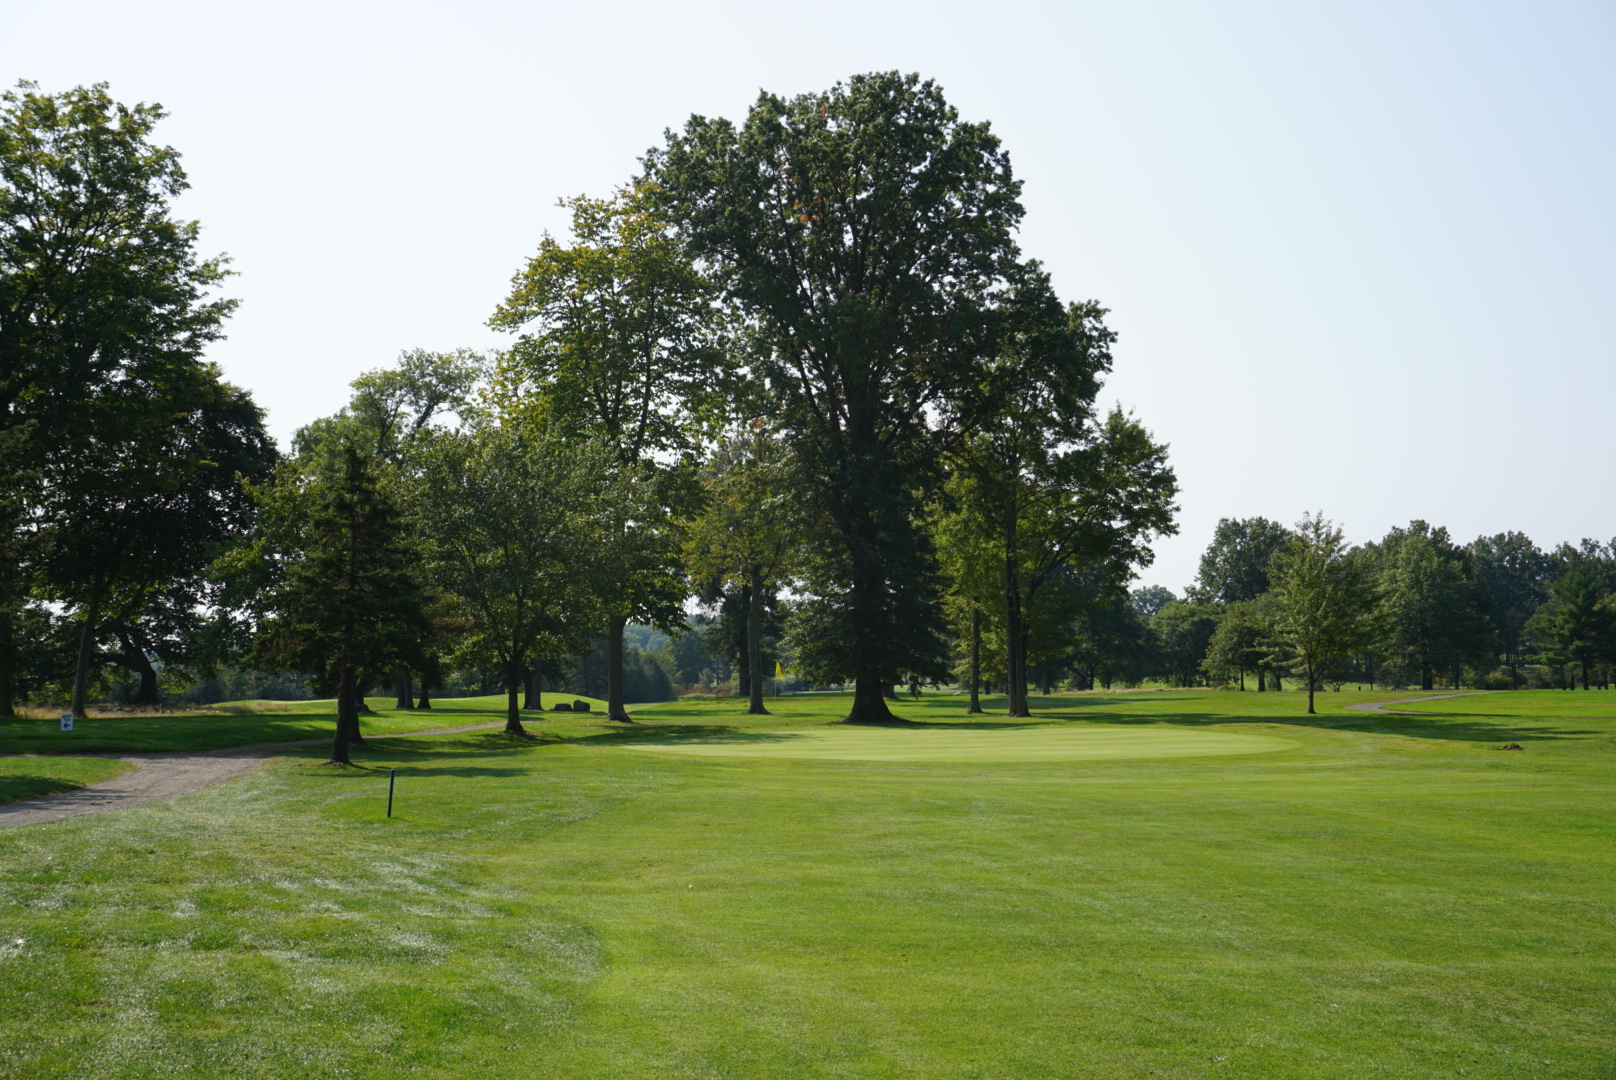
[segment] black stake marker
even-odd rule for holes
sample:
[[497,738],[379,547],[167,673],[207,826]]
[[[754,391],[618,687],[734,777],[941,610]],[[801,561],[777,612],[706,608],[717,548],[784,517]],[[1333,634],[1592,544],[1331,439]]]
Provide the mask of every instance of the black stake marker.
[[390,818],[393,806],[394,786],[396,778],[396,769],[390,769],[389,788],[387,811],[386,817]]

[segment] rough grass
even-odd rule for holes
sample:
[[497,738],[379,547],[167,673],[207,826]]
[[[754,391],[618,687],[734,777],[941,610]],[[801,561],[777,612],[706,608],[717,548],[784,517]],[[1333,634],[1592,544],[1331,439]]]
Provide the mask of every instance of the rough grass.
[[[525,740],[495,732],[377,743],[353,770],[321,768],[319,750],[297,751],[258,773],[166,803],[0,832],[0,1075],[24,1077],[913,1077],[1584,1078],[1616,1075],[1616,805],[1610,798],[1616,747],[1610,723],[1377,716],[1340,710],[1340,703],[1400,695],[1322,695],[1319,718],[1303,717],[1301,695],[1195,692],[1055,698],[1040,719],[1064,724],[1285,738],[1291,748],[1241,756],[1015,763],[711,758],[624,749],[649,738],[813,730],[846,711],[846,699],[788,698],[775,717],[748,719],[723,702],[642,708],[635,729],[560,714]],[[963,700],[939,695],[900,709],[919,722],[962,720]],[[399,771],[396,817],[383,817],[390,768]],[[1493,751],[1500,728],[1515,731],[1526,752]],[[873,732],[925,738],[926,728]]]
[[114,777],[130,768],[129,764],[112,759],[99,758],[43,756],[0,759],[0,804],[71,790]]

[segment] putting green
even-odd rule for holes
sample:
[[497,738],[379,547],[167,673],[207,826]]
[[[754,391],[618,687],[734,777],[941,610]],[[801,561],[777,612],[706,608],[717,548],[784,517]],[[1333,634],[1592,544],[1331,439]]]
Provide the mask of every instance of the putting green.
[[651,741],[613,744],[631,749],[705,756],[776,757],[848,760],[1006,763],[1039,761],[1218,756],[1278,751],[1299,745],[1291,740],[1266,736],[1199,731],[1167,726],[1040,725],[965,727],[939,725],[895,728],[831,726],[775,731],[730,731],[691,735],[675,735]]

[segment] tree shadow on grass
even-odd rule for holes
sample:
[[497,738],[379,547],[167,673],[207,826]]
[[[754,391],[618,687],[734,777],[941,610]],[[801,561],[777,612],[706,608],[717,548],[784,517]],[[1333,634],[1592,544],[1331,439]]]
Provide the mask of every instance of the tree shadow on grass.
[[1117,713],[1062,718],[1055,712],[1044,714],[1052,719],[1131,726],[1162,724],[1190,727],[1236,724],[1266,724],[1323,730],[1334,730],[1449,741],[1483,742],[1566,741],[1585,736],[1605,734],[1595,729],[1542,725],[1520,726],[1521,717],[1500,717],[1505,723],[1447,722],[1446,714],[1425,714],[1413,715],[1382,713],[1321,714],[1313,717],[1274,715],[1229,716],[1225,714],[1161,712],[1144,715]]
[[[560,745],[568,741],[555,736],[517,735],[499,731],[440,736],[429,739],[372,737],[365,745],[350,745],[351,767],[358,772],[385,772],[390,769],[418,768],[410,762],[449,760],[468,758],[484,758],[516,750],[531,750]],[[328,763],[324,759],[330,748],[329,741],[320,743],[282,749],[280,753],[287,757],[306,759],[299,768]]]
[[659,741],[706,744],[761,744],[787,742],[798,737],[803,728],[766,730],[743,729],[732,725],[658,724],[633,729],[607,730],[594,734],[567,738],[562,741],[576,745],[642,744]]
[[0,780],[0,804],[36,798],[82,788],[83,784],[58,777],[23,775],[9,775]]

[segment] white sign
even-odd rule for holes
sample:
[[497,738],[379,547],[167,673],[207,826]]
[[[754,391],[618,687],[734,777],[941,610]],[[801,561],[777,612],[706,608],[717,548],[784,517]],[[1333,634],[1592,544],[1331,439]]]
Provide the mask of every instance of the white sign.
[[62,713],[60,717],[61,727],[62,731],[73,731],[73,713]]

